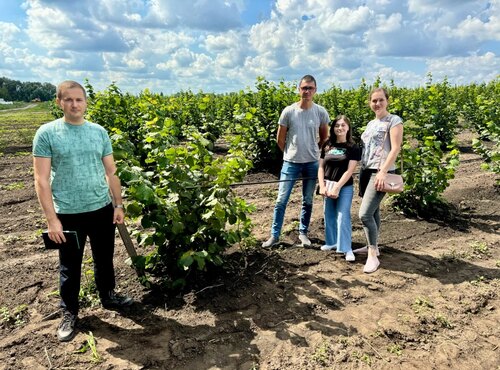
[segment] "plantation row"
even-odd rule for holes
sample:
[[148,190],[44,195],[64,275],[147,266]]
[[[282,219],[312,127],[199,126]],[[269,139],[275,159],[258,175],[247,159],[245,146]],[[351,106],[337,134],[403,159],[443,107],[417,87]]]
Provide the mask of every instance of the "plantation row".
[[[134,261],[137,267],[150,273],[144,282],[152,276],[160,276],[162,283],[171,288],[183,286],[195,270],[223,263],[222,254],[228,246],[246,240],[251,234],[252,226],[248,216],[253,207],[232,193],[231,184],[242,181],[250,169],[280,168],[282,155],[275,142],[278,118],[284,107],[298,100],[296,85],[281,82],[276,84],[259,78],[254,89],[227,94],[215,94],[184,92],[169,96],[144,91],[137,96],[122,93],[114,83],[105,91],[97,92],[88,84],[88,119],[107,127],[112,137],[118,169],[127,201],[127,215],[140,221],[143,229],[133,232],[147,252]],[[446,81],[433,83],[430,75],[427,86],[419,88],[400,88],[392,84],[385,86],[379,79],[371,87],[363,81],[357,89],[344,89],[334,86],[314,98],[327,109],[332,119],[339,114],[345,114],[351,119],[356,140],[372,116],[366,100],[372,87],[387,86],[391,97],[389,111],[402,117],[405,126],[403,151],[404,163],[405,192],[394,197],[394,205],[409,215],[428,215],[442,202],[440,196],[454,176],[459,154],[454,137],[458,130],[469,129],[477,132],[479,139],[474,142],[474,149],[484,157],[484,168],[499,173],[499,102],[500,79],[487,83],[453,87]],[[223,157],[214,155],[214,146],[219,140],[229,144],[229,152]]]

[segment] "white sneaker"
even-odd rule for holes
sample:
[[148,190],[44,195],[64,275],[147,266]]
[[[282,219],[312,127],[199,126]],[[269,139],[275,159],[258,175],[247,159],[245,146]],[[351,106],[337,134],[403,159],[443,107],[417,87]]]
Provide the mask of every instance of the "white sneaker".
[[348,251],[345,256],[346,261],[353,262],[351,261],[355,261],[355,256],[353,252],[352,251]]
[[269,248],[279,243],[279,239],[273,236],[271,236],[267,241],[262,244],[262,247],[265,248]]
[[299,239],[303,247],[307,247],[311,246],[311,242],[307,236],[308,235],[303,234],[299,234]]
[[324,245],[319,248],[323,251],[329,251],[336,248],[336,246],[334,245]]

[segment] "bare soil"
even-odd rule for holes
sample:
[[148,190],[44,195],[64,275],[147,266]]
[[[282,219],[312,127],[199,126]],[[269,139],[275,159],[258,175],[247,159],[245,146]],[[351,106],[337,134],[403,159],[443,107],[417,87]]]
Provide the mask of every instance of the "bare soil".
[[[31,157],[10,151],[1,158],[0,167],[0,310],[0,369],[292,369],[500,369],[500,311],[499,193],[493,174],[480,170],[481,160],[470,151],[470,135],[461,135],[462,163],[444,196],[456,210],[445,220],[409,219],[391,209],[388,202],[384,203],[381,239],[381,268],[371,275],[361,272],[366,258],[359,257],[352,264],[336,253],[319,251],[323,241],[321,198],[317,197],[310,231],[313,247],[305,249],[298,246],[297,229],[301,190],[296,188],[288,208],[282,243],[274,249],[242,249],[235,247],[229,251],[227,268],[185,294],[174,297],[146,289],[138,283],[134,270],[126,264],[127,253],[118,235],[115,259],[118,289],[134,297],[134,305],[123,312],[104,310],[97,301],[80,311],[77,336],[70,343],[59,343],[55,333],[60,320],[58,309],[58,252],[44,250],[39,230],[46,226],[33,189]],[[268,237],[277,184],[265,184],[237,188],[238,194],[256,206],[254,234],[259,244]],[[364,246],[364,236],[357,214],[360,199],[356,196],[353,206],[353,248]],[[258,173],[249,175],[247,181],[276,180],[273,174]],[[96,352],[81,349],[93,338]]]

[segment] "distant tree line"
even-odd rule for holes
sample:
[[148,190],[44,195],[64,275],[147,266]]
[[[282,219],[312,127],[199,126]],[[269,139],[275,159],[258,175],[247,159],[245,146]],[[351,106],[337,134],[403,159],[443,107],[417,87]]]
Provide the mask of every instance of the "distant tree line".
[[49,83],[31,82],[23,82],[9,79],[5,77],[0,77],[0,98],[2,98],[6,101],[22,101],[29,102],[34,100],[47,101],[54,99],[56,90],[56,86]]

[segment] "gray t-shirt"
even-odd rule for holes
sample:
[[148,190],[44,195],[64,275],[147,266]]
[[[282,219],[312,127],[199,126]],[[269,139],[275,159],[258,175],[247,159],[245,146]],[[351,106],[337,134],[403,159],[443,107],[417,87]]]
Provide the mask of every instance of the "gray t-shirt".
[[327,125],[330,121],[328,113],[325,108],[314,103],[310,109],[302,109],[298,102],[285,108],[281,114],[279,124],[287,128],[287,132],[283,160],[295,163],[305,163],[317,161],[319,158],[320,150],[318,146],[318,139],[319,127],[322,125]]
[[86,121],[81,125],[73,125],[66,123],[62,118],[43,125],[37,130],[33,142],[33,156],[51,158],[51,170],[50,179],[55,211],[61,214],[73,214],[93,211],[102,208],[111,202],[111,197],[109,193],[109,187],[105,177],[105,169],[101,158],[112,154],[112,146],[106,130],[100,125]]
[[[378,169],[380,164],[384,161],[391,149],[390,134],[386,131],[399,124],[402,124],[402,120],[398,115],[389,114],[381,119],[375,119],[369,122],[365,130],[361,136],[361,139],[363,143],[362,160],[361,161],[363,168]],[[394,170],[395,168],[394,163],[389,170]],[[382,142],[385,136],[385,140],[382,148]]]

